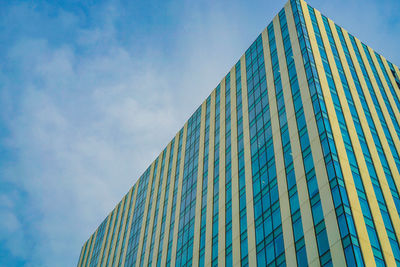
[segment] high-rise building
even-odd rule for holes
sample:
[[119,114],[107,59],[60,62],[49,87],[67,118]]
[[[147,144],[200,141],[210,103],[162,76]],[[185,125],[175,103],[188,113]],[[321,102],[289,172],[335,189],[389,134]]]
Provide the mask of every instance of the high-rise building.
[[400,195],[400,69],[379,54],[301,0],[290,0],[254,42],[141,177],[82,247],[78,266],[296,266],[316,265],[353,266],[400,266]]

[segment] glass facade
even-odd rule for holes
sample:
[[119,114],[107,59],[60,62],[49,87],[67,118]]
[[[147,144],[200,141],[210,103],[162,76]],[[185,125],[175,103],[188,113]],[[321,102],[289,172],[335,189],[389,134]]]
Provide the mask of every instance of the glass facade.
[[400,266],[400,156],[400,69],[302,0],[290,0],[252,44],[147,170],[84,244],[77,266],[306,266],[310,265],[333,266]]

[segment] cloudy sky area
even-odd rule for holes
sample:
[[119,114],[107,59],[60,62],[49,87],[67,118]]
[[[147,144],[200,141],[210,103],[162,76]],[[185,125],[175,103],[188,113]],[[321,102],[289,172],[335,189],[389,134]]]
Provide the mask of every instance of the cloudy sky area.
[[[236,62],[245,50],[286,2],[273,0],[239,1],[185,1],[114,1],[70,1],[61,4],[56,1],[0,1],[0,128],[0,266],[75,266],[83,243],[128,190],[194,111]],[[396,64],[400,64],[400,0],[319,0],[309,0],[311,4]]]

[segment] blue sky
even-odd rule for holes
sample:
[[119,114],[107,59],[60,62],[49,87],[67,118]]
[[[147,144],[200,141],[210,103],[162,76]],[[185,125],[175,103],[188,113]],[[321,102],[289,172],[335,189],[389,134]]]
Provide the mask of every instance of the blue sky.
[[[0,130],[0,266],[76,266],[82,244],[180,128],[190,115],[236,62],[245,50],[286,2],[273,0],[239,1],[187,1],[110,1],[0,1]],[[396,0],[336,0],[309,1],[309,3],[396,64],[400,63],[399,45],[400,41],[400,2]]]

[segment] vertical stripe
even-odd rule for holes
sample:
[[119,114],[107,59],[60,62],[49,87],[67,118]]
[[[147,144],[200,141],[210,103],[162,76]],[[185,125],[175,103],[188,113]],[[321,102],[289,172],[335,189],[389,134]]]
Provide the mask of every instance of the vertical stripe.
[[160,179],[160,174],[162,162],[165,153],[163,151],[156,160],[154,165],[153,172],[150,172],[150,177],[152,177],[152,181],[151,190],[148,190],[148,197],[146,200],[147,205],[144,214],[145,221],[143,221],[143,225],[141,229],[141,233],[139,241],[138,251],[137,258],[135,266],[143,266],[144,259],[145,255],[148,250],[147,246],[147,242],[149,235],[149,229],[152,225],[154,218],[153,210],[155,211],[156,200],[155,200],[158,190]]
[[101,261],[101,266],[107,266],[108,264],[109,256],[110,252],[112,249],[112,245],[114,234],[115,229],[119,219],[120,204],[119,203],[113,211],[113,220],[108,231],[106,239],[106,243],[103,255]]
[[[109,253],[107,257],[107,264],[105,265],[109,266],[113,264],[112,263],[115,251],[116,245],[116,240],[117,242],[116,236],[118,235],[118,231],[115,229],[119,229],[122,221],[123,220],[122,215],[126,199],[126,195],[119,204],[118,207],[119,211],[118,216],[118,220],[116,223],[114,227],[113,234],[110,244],[110,249]],[[111,263],[110,261],[111,259]]]
[[131,229],[129,235],[126,258],[124,264],[126,263],[127,266],[134,266],[136,262],[137,258],[139,242],[140,235],[143,223],[145,222],[144,213],[147,197],[148,192],[152,186],[151,184],[152,178],[150,177],[150,173],[154,168],[155,161],[146,170],[142,175],[139,180],[137,185],[138,187],[138,191],[134,208],[134,212],[131,224]]
[[[382,159],[386,161],[381,151],[378,153],[377,149],[379,144],[380,151],[382,149],[379,140],[377,140],[378,143],[374,144],[374,140],[363,113],[361,105],[358,100],[358,95],[354,88],[356,83],[352,78],[354,71],[354,67],[350,68],[353,73],[350,72],[348,63],[353,66],[351,59],[349,56],[347,47],[342,36],[339,41],[336,30],[335,24],[329,20],[329,23],[332,30],[332,34],[336,44],[340,60],[343,64],[347,80],[349,81],[351,94],[355,96],[351,97],[348,87],[344,92],[348,100],[349,106],[351,107],[350,112],[352,114],[354,122],[356,126],[356,131],[359,136],[359,140],[362,146],[362,151],[359,152],[364,154],[365,158],[368,165],[371,175],[372,186],[376,194],[379,206],[381,211],[381,215],[387,217],[387,207],[389,207],[389,212],[392,218],[393,224],[389,220],[383,220],[388,232],[393,232],[393,225],[397,230],[399,227],[398,223],[399,219],[394,202],[395,198],[391,198],[385,174],[380,157],[383,156]],[[390,237],[393,238],[392,245],[398,248],[398,243],[395,237]],[[344,54],[340,41],[346,49],[346,54]],[[358,80],[357,76],[354,76],[357,81],[357,86],[360,86]],[[355,110],[354,105],[358,111],[361,121]],[[376,173],[372,172],[375,166]],[[373,161],[373,167],[369,167]],[[348,57],[349,62],[346,61],[346,57]],[[362,129],[360,129],[360,124],[361,122]],[[382,190],[384,194],[382,197]],[[341,32],[340,27],[339,30]]]
[[[173,231],[175,215],[171,212],[176,209],[175,208],[176,201],[177,197],[176,197],[178,185],[179,177],[179,168],[177,169],[178,164],[180,160],[182,144],[183,135],[183,130],[180,130],[175,137],[174,151],[174,155],[172,164],[171,176],[172,182],[170,187],[169,198],[170,200],[167,207],[167,211],[166,224],[167,228],[165,232],[165,238],[164,236],[166,242],[163,243],[163,252],[161,258],[161,266],[166,266],[167,260],[167,255],[170,250],[169,248],[170,242],[173,238]],[[169,231],[172,230],[172,233]]]
[[[378,73],[379,73],[382,81],[386,81],[387,88],[389,89],[388,94],[390,102],[391,100],[392,106],[396,107],[397,116],[400,109],[399,93],[398,87],[389,67],[386,60],[380,55],[368,47],[370,53],[375,63],[376,68],[378,69]],[[385,79],[381,78],[383,76]]]
[[87,260],[85,265],[88,266],[89,266],[93,252],[94,248],[94,244],[97,237],[98,231],[99,230],[96,230],[93,236],[93,238],[91,243],[89,252]]
[[157,225],[157,221],[159,214],[159,210],[160,210],[159,206],[160,200],[163,196],[162,193],[165,186],[165,172],[168,168],[165,168],[165,163],[168,162],[169,152],[167,147],[162,153],[163,155],[161,163],[158,169],[156,178],[158,182],[158,184],[154,191],[153,206],[151,211],[149,227],[147,238],[145,246],[145,252],[144,257],[142,260],[141,266],[149,266],[149,258],[153,252],[154,239],[155,231],[157,229],[153,228]]
[[[364,109],[370,111],[368,114],[373,119],[368,120],[368,124],[372,120],[370,127],[373,131],[374,135],[378,135],[379,139],[376,138],[376,142],[375,142],[379,152],[383,150],[381,158],[382,165],[383,165],[388,182],[391,177],[398,177],[398,175],[391,150],[393,143],[389,142],[391,138],[390,134],[388,131],[386,122],[383,116],[382,111],[376,99],[375,94],[372,88],[372,85],[367,74],[354,38],[350,37],[343,29],[343,34],[353,60],[352,61],[360,64],[355,64],[355,69],[361,83],[363,90],[359,90],[359,94],[364,96],[366,103]],[[400,209],[400,202],[397,206],[398,212]],[[367,89],[371,89],[372,95],[370,93]]]
[[[316,234],[314,229],[315,225],[309,218],[313,218],[313,210],[310,204],[319,205],[313,201],[316,196],[313,185],[318,184],[315,174],[315,163],[313,163],[314,167],[314,171],[305,172],[311,167],[303,165],[310,147],[310,143],[303,106],[301,99],[301,90],[299,86],[299,78],[297,72],[296,65],[293,57],[294,53],[294,49],[291,44],[296,33],[293,19],[291,15],[292,11],[289,3],[285,6],[285,10],[280,12],[280,21],[286,20],[287,27],[280,24],[281,30],[277,29],[278,52],[283,49],[282,53],[285,59],[281,58],[279,62],[281,66],[281,77],[283,84],[283,88],[290,88],[292,91],[284,90],[290,137],[294,162],[294,167],[296,175],[296,181],[289,186],[291,207],[292,211],[292,218],[294,222],[294,230],[298,263],[300,260],[304,266],[308,262],[301,258],[306,255],[301,254],[301,247],[305,240],[306,254],[309,264],[319,264],[318,248]],[[293,206],[300,207],[300,219],[295,209]],[[296,184],[298,189],[298,198],[302,200],[297,204],[300,200],[296,200]],[[304,240],[299,236],[302,229],[304,234]],[[303,229],[300,228],[303,220]],[[298,226],[296,230],[295,226]]]
[[123,227],[124,230],[123,237],[122,241],[120,245],[119,254],[117,258],[116,259],[116,265],[119,266],[123,266],[125,261],[126,256],[127,246],[126,240],[127,240],[130,234],[132,218],[133,218],[133,211],[136,201],[137,194],[139,181],[137,181],[135,185],[131,189],[129,195],[130,195],[129,199],[130,199],[128,212],[127,215],[126,219],[125,224]]
[[[374,144],[374,140],[373,138],[362,108],[356,89],[355,81],[352,76],[349,65],[353,65],[350,57],[348,63],[345,56],[349,57],[349,53],[345,54],[341,44],[340,46],[341,41],[336,30],[335,24],[329,19],[329,23],[332,30],[332,34],[335,41],[338,53],[343,66],[344,72],[350,86],[349,86],[351,94],[348,98],[348,103],[354,105],[357,112],[352,108],[349,113],[353,114],[354,123],[358,122],[361,126],[362,129],[358,130],[360,127],[356,127],[356,131],[361,131],[364,135],[364,140],[359,140],[362,145],[362,150],[368,150],[371,152],[369,157],[372,161],[376,171],[379,180],[379,184],[374,183],[373,186],[376,187],[381,188],[384,193],[384,198],[395,228],[397,233],[397,237],[398,239],[399,219],[398,214],[392,197],[390,197],[390,191],[386,178],[384,180],[385,174],[377,149],[377,144]],[[352,66],[351,71],[355,71]],[[347,46],[344,42],[343,46]],[[353,76],[357,79],[357,76]]]
[[104,266],[104,265],[106,258],[106,256],[108,251],[108,247],[109,241],[108,243],[110,236],[110,232],[112,232],[113,226],[115,222],[116,216],[116,210],[114,209],[109,216],[110,216],[110,218],[106,228],[106,232],[105,237],[103,241],[101,252],[100,251],[97,267]]
[[[268,92],[268,96],[270,108],[271,125],[273,140],[274,152],[276,160],[277,183],[278,185],[280,209],[282,218],[282,229],[285,248],[285,253],[286,263],[288,266],[292,266],[296,265],[296,258],[293,235],[292,224],[288,194],[284,162],[283,153],[281,142],[280,129],[278,117],[278,110],[276,100],[275,90],[271,90],[274,88],[274,79],[271,74],[273,73],[270,52],[270,47],[268,41],[269,40],[267,27],[262,34],[265,68],[266,74],[267,88],[271,88]],[[261,264],[260,259],[263,256],[257,256],[259,265]],[[256,228],[256,234],[258,234],[257,227]],[[276,22],[277,17],[273,18]]]
[[[395,162],[397,161],[397,169],[395,166],[391,167],[392,174],[400,171],[399,146],[400,127],[393,113],[393,110],[388,102],[384,100],[387,98],[382,87],[382,83],[374,75],[376,72],[373,71],[367,57],[362,44],[357,38],[351,37],[357,46],[352,49],[357,49],[359,53],[361,60],[365,70],[366,71],[365,76],[368,88],[370,92],[371,96],[374,101],[375,107],[378,112],[378,116],[380,116],[382,126],[387,140],[391,149],[387,152],[392,151],[392,156]],[[391,161],[388,162],[391,164]]]
[[231,111],[232,109],[231,118],[231,144],[232,176],[232,246],[233,266],[237,266],[240,265],[241,258],[240,243],[240,223],[239,194],[238,163],[237,159],[238,153],[238,149],[237,142],[238,138],[237,117],[237,111],[236,90],[237,92],[236,83],[236,66],[231,73]]
[[[394,65],[393,65],[395,72],[395,74],[398,76],[396,77],[400,79],[400,70],[398,66]],[[400,81],[399,79],[398,85],[399,91],[400,89]]]
[[111,259],[110,266],[114,266],[119,254],[120,254],[121,240],[121,235],[124,231],[125,225],[126,225],[127,215],[130,203],[131,190],[129,190],[128,195],[127,193],[123,199],[124,204],[121,216],[121,221],[119,225],[118,229],[116,233],[117,234],[117,238],[115,244],[113,245],[114,249],[113,255]]
[[158,248],[160,240],[161,228],[161,222],[163,218],[162,213],[163,215],[163,210],[164,206],[165,196],[168,192],[165,192],[167,183],[168,167],[170,159],[171,142],[169,143],[166,150],[166,154],[164,157],[164,173],[162,174],[163,178],[161,188],[161,196],[159,196],[159,203],[157,203],[158,209],[158,214],[157,219],[158,220],[154,219],[154,223],[152,227],[153,229],[151,233],[152,237],[150,241],[150,247],[152,250],[153,256],[150,252],[150,256],[144,258],[148,260],[144,262],[144,266],[151,265],[152,262],[154,266],[157,262],[155,258],[156,258],[158,253]]
[[219,217],[219,188],[220,170],[219,165],[220,157],[220,125],[221,95],[221,82],[217,87],[215,91],[215,124],[214,137],[215,135],[214,144],[214,150],[213,173],[213,186],[212,197],[213,201],[212,208],[212,230],[211,265],[216,267],[218,263],[218,231],[219,223],[218,225]]
[[131,233],[134,215],[134,211],[137,203],[137,199],[139,190],[139,186],[140,182],[138,180],[137,182],[132,190],[133,197],[131,200],[130,209],[128,213],[129,218],[126,225],[122,245],[122,249],[120,257],[118,262],[118,266],[124,266],[127,257],[127,253],[129,245],[129,241]]
[[81,265],[81,266],[85,266],[85,263],[87,259],[88,249],[92,240],[93,236],[93,234],[86,242],[85,244],[83,258]]
[[214,183],[213,179],[214,169],[214,154],[215,134],[214,136],[215,130],[215,95],[216,89],[211,93],[210,116],[210,127],[209,148],[208,169],[208,173],[207,182],[208,180],[207,189],[208,193],[207,194],[207,200],[206,223],[206,232],[205,255],[205,261],[204,259],[205,266],[211,266],[212,235],[213,201],[213,193]]
[[226,200],[225,191],[226,180],[225,165],[225,142],[226,144],[225,135],[225,108],[226,100],[225,102],[226,88],[225,84],[226,80],[226,77],[221,81],[220,102],[220,129],[219,160],[219,192],[218,217],[219,215],[218,222],[218,266],[225,266],[225,224],[226,220],[225,207],[225,198]]
[[142,249],[144,233],[145,233],[145,227],[147,215],[149,211],[149,204],[151,196],[151,188],[156,181],[154,179],[154,172],[156,172],[155,168],[158,166],[156,166],[157,160],[160,158],[158,158],[151,164],[150,171],[147,177],[148,183],[147,182],[145,186],[147,191],[143,192],[146,195],[141,195],[141,197],[146,196],[144,200],[144,204],[141,216],[141,221],[138,226],[139,226],[138,232],[134,233],[135,237],[136,238],[131,240],[138,243],[135,244],[134,250],[134,254],[128,258],[128,263],[127,261],[128,266],[131,265],[135,265],[140,259]]
[[[378,76],[379,77],[375,78],[377,83],[378,82],[378,78],[384,89],[382,92],[382,96],[386,94],[386,97],[384,97],[388,99],[384,102],[389,102],[386,104],[388,109],[392,109],[394,114],[394,120],[395,118],[397,124],[399,123],[400,119],[399,109],[400,107],[400,103],[397,96],[394,91],[390,80],[385,78],[386,72],[386,70],[381,68],[377,58],[376,57],[376,53],[369,47],[363,44],[364,50],[365,51],[369,53],[370,57],[372,60],[372,62],[370,62],[370,67],[373,67],[377,72]],[[394,140],[398,139],[399,138],[394,138]],[[382,72],[385,71],[385,73]]]
[[80,255],[79,257],[77,266],[80,267],[81,267],[82,261],[83,261],[84,253],[84,252],[86,249],[87,242],[85,242],[81,249]]
[[[343,85],[348,82],[344,80],[341,82],[338,71],[338,67],[335,62],[333,55],[321,16],[319,12],[315,10],[315,15],[321,35],[328,62],[327,63],[328,68],[334,83],[330,85],[331,95],[333,99],[337,115],[340,116],[340,126],[343,138],[347,143],[347,152],[350,162],[353,174],[353,178],[357,189],[360,201],[365,201],[369,208],[365,207],[365,211],[369,209],[375,222],[375,227],[381,242],[383,252],[388,249],[390,250],[390,246],[382,219],[380,215],[379,208],[371,181],[370,176],[375,175],[375,170],[367,168],[365,160],[355,127],[351,116],[345,116],[342,114],[351,114],[343,91]],[[386,263],[395,264],[393,257],[393,255],[385,255]],[[365,220],[367,220],[366,215],[367,212],[363,211]],[[372,172],[368,174],[368,172],[359,170],[368,170]],[[367,199],[362,195],[366,193]],[[327,70],[324,71],[328,74]]]
[[205,117],[204,140],[203,155],[202,162],[202,166],[200,166],[202,170],[201,177],[202,182],[201,186],[202,190],[201,197],[198,201],[201,199],[201,212],[199,213],[200,219],[199,242],[199,251],[198,266],[203,267],[205,264],[205,257],[206,235],[207,213],[207,207],[208,175],[209,153],[210,126],[211,101],[211,94],[205,101]]
[[178,234],[177,238],[176,257],[176,266],[192,265],[193,246],[194,224],[197,182],[198,154],[200,131],[201,106],[199,107],[190,118],[188,122],[186,153],[184,164],[182,184],[182,189],[181,206],[179,212]]
[[152,264],[155,266],[161,266],[163,243],[164,242],[167,214],[167,208],[170,202],[169,199],[169,195],[170,189],[174,187],[172,186],[171,185],[171,178],[173,158],[175,154],[174,155],[175,141],[175,137],[170,144],[169,157],[166,174],[167,174],[167,179],[166,183],[164,203],[162,204],[163,208],[162,213],[162,218],[161,218],[159,234],[160,234],[159,239],[158,241],[155,241],[156,249],[156,254],[153,258],[154,263]]
[[176,209],[174,222],[174,230],[172,234],[173,238],[173,241],[171,251],[171,261],[170,265],[175,267],[176,258],[178,230],[179,223],[180,217],[180,208],[181,204],[182,188],[183,173],[186,150],[187,135],[188,127],[188,123],[185,123],[184,127],[182,143],[182,155],[180,160],[179,177],[178,189],[177,196]]
[[[251,161],[250,141],[249,124],[249,116],[247,108],[243,108],[243,136],[244,150],[245,172],[245,184],[250,186],[246,186],[246,198],[247,220],[248,251],[248,262],[250,267],[256,265],[256,256],[255,231],[254,213],[253,196],[253,187],[251,186],[253,182],[252,176]],[[241,66],[242,88],[242,99],[243,107],[248,107],[248,103],[246,75],[246,65],[245,58],[243,55],[241,58]]]
[[[351,209],[354,214],[355,225],[361,241],[361,247],[366,262],[372,262],[372,252],[366,228],[364,222],[361,207],[357,195],[355,186],[351,178],[352,176],[349,163],[342,138],[338,134],[340,130],[337,120],[336,114],[333,105],[332,100],[329,94],[329,87],[326,78],[321,59],[310,18],[308,9],[306,3],[302,2],[303,11],[312,49],[316,63],[316,67],[320,81],[328,115],[332,130],[335,144],[338,152],[340,165],[342,170],[346,189],[348,193]],[[332,239],[330,239],[330,246],[332,246]]]
[[229,267],[233,266],[232,243],[232,167],[232,158],[231,143],[232,145],[231,136],[231,123],[232,119],[231,102],[231,76],[235,69],[231,69],[231,70],[226,77],[225,82],[225,108],[224,106],[225,114],[225,145],[224,150],[225,164],[224,168],[225,174],[225,201],[224,205],[225,209],[225,218],[224,222],[225,238],[225,244],[223,244],[225,252],[225,266]]
[[[348,199],[348,194],[345,188],[342,171],[339,164],[337,150],[333,139],[333,135],[326,108],[317,71],[309,36],[307,32],[309,28],[306,24],[306,20],[299,1],[291,1],[296,27],[299,35],[298,42],[292,43],[295,53],[300,50],[304,58],[296,57],[296,62],[300,63],[304,60],[302,67],[297,67],[299,78],[300,87],[309,89],[302,92],[303,105],[308,129],[310,134],[311,147],[314,157],[316,174],[318,183],[318,187],[322,196],[325,196],[321,199],[322,209],[324,214],[328,239],[336,245],[331,250],[335,252],[333,260],[339,262],[338,265],[343,265],[344,258],[343,251],[340,247],[340,242],[335,241],[339,236],[339,228],[344,239],[350,231],[352,244],[355,249],[358,261],[361,266],[363,261],[361,253],[355,243],[357,240],[357,234],[355,230],[353,218]],[[318,235],[317,240],[321,245],[328,242],[318,241]],[[300,2],[303,6],[305,2]]]
[[99,253],[101,248],[102,243],[104,236],[105,229],[107,222],[108,218],[106,218],[100,225],[96,231],[97,231],[97,235],[95,241],[91,258],[90,257],[90,262],[89,266],[97,266]]
[[90,262],[91,256],[93,252],[93,247],[96,239],[97,233],[97,229],[94,234],[92,236],[91,242],[89,248],[88,255],[87,253],[87,258],[85,264],[85,266],[89,266],[87,265],[90,264]]
[[201,106],[202,111],[201,114],[200,138],[199,141],[199,164],[197,177],[198,183],[196,195],[196,206],[195,215],[196,213],[194,230],[193,247],[193,266],[199,266],[199,258],[200,236],[201,210],[202,206],[203,179],[203,172],[204,168],[203,164],[204,160],[204,149],[205,143],[204,145],[205,139],[206,109],[207,101],[204,101]]

